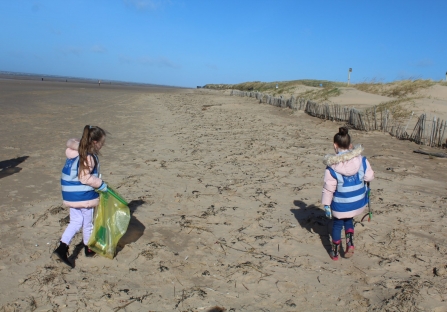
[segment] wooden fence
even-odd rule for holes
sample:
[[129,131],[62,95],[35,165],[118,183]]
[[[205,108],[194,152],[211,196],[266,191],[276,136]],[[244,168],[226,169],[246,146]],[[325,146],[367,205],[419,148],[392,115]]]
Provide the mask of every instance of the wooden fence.
[[417,122],[412,134],[407,138],[417,143],[434,147],[442,147],[446,145],[445,137],[446,121],[440,119],[436,117],[431,118],[427,118],[427,114],[422,114]]
[[438,117],[427,118],[426,114],[422,114],[418,119],[411,135],[407,131],[414,114],[413,112],[406,123],[393,119],[389,110],[385,109],[378,111],[376,106],[361,110],[349,107],[344,107],[337,104],[319,104],[303,98],[296,98],[293,96],[288,99],[281,97],[274,97],[270,95],[252,91],[246,91],[232,90],[230,94],[234,96],[249,97],[256,98],[260,103],[264,103],[284,108],[289,108],[295,110],[303,110],[309,115],[323,119],[344,122],[350,127],[358,130],[367,131],[376,130],[386,132],[400,139],[410,140],[423,145],[427,145],[433,147],[445,147],[445,130],[447,126],[447,122],[437,118]]

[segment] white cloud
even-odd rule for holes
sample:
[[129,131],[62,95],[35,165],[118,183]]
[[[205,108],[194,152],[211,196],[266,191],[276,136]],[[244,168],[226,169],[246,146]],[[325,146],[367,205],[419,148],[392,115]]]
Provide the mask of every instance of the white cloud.
[[307,27],[306,27],[302,29],[301,28],[300,32],[303,37],[311,37],[313,34],[313,32],[311,28]]
[[205,64],[206,67],[213,70],[218,70],[218,69],[217,65],[208,63],[209,64]]
[[38,12],[42,7],[43,9],[44,5],[38,2],[34,2],[31,8],[31,10],[34,12]]
[[93,46],[92,45],[91,51],[95,52],[96,53],[107,53],[107,49],[103,46],[98,44]]
[[8,53],[11,57],[19,59],[23,59],[27,56],[21,51],[9,51],[9,53]]
[[423,60],[416,61],[414,64],[414,66],[419,67],[430,67],[434,65],[433,61],[430,59],[421,59]]
[[177,64],[165,57],[151,58],[153,57],[143,56],[136,58],[129,57],[125,55],[120,55],[118,60],[122,63],[128,64],[137,63],[141,65],[150,66],[164,67],[173,68],[180,68],[182,67],[178,64]]
[[52,27],[51,26],[50,31],[51,33],[57,35],[61,35],[61,31]]
[[72,46],[68,46],[68,47],[61,48],[59,51],[65,55],[74,54],[72,55],[80,56],[82,52],[82,49],[77,47]]
[[143,65],[155,66],[164,67],[177,68],[181,66],[175,64],[167,58],[163,57],[157,58],[156,59],[148,57],[141,57],[137,59],[137,62]]
[[129,57],[125,55],[119,55],[119,62],[125,64],[129,64],[133,63],[133,62],[132,58]]
[[134,7],[138,10],[156,10],[162,6],[164,1],[158,0],[123,0],[126,6],[133,7]]
[[156,58],[155,63],[156,65],[162,67],[178,68],[182,67],[180,65],[176,64],[170,60],[164,57],[161,57],[157,59]]

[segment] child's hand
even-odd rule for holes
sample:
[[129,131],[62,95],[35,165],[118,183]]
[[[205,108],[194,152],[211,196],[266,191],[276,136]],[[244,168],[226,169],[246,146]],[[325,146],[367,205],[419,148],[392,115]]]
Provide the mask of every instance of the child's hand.
[[97,190],[97,191],[102,192],[107,192],[108,188],[106,183],[104,182],[103,181],[101,185]]
[[326,217],[330,219],[332,218],[331,207],[329,205],[325,205],[324,207],[326,215]]

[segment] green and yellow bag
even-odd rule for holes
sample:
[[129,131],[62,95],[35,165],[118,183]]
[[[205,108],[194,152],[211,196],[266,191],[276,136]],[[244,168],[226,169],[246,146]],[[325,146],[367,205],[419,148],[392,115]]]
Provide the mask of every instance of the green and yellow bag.
[[130,211],[127,202],[111,188],[109,186],[107,192],[101,192],[100,195],[99,204],[95,209],[94,221],[92,234],[88,242],[88,245],[91,250],[100,255],[108,258],[113,259],[116,253],[116,249],[119,239],[126,233],[130,219]]

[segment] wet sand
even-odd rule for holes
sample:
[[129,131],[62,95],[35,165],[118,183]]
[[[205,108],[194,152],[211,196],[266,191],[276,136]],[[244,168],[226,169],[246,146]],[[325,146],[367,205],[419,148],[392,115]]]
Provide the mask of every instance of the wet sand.
[[[355,230],[356,253],[352,258],[333,261],[328,256],[330,222],[325,218],[320,202],[324,166],[322,160],[324,155],[332,152],[332,137],[342,124],[316,119],[305,114],[258,103],[254,99],[229,96],[229,92],[158,87],[97,85],[91,84],[12,80],[0,80],[0,166],[0,187],[2,194],[0,205],[0,311],[116,311],[121,307],[121,311],[204,311],[216,305],[231,311],[417,311],[446,311],[447,290],[446,197],[447,160],[412,153],[419,146],[407,141],[399,141],[384,133],[351,131],[355,143],[362,143],[377,176],[371,186],[373,218],[370,222],[357,222]],[[49,258],[65,228],[68,209],[61,207],[59,179],[64,160],[65,143],[68,138],[79,137],[85,124],[99,125],[110,132],[100,158],[103,178],[131,203],[132,218],[128,231],[120,243],[120,250],[114,260],[99,257],[87,258],[75,248],[82,238],[77,234],[70,247],[76,266],[71,269]]]

